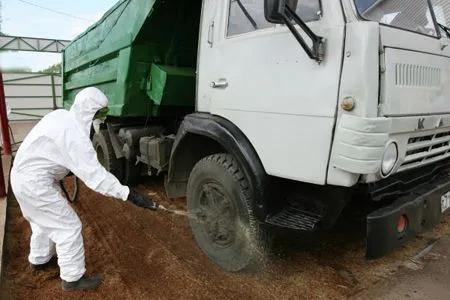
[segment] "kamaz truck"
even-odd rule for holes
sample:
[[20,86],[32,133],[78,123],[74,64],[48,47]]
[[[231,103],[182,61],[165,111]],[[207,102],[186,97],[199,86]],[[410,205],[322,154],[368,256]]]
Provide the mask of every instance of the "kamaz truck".
[[125,184],[134,184],[145,176],[162,176],[168,198],[186,198],[192,231],[199,246],[210,259],[226,270],[236,272],[254,268],[270,248],[273,229],[281,228],[301,232],[320,232],[333,227],[347,206],[365,202],[376,208],[366,214],[367,237],[366,256],[370,260],[382,257],[421,232],[438,224],[450,209],[450,2],[444,0],[121,0],[96,23],[70,43],[63,53],[63,90],[65,107],[69,109],[77,92],[88,86],[96,86],[109,97],[109,113],[106,120],[92,128],[92,142],[104,167]]

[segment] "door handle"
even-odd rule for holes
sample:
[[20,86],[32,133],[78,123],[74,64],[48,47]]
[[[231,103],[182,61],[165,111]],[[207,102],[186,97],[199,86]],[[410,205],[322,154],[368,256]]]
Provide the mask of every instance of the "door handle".
[[228,83],[226,79],[222,78],[217,81],[215,81],[211,82],[211,88],[221,88],[223,89],[228,87]]
[[440,41],[441,49],[442,51],[446,49],[449,45],[449,42],[447,41],[445,41],[441,39]]
[[214,32],[214,22],[213,20],[210,24],[208,31],[208,35],[207,39],[208,43],[210,46],[211,47],[213,46]]

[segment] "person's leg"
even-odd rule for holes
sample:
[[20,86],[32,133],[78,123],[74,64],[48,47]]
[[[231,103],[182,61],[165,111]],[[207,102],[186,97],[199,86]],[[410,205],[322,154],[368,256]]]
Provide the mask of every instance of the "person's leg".
[[16,176],[15,185],[13,187],[25,218],[31,223],[35,224],[41,230],[43,234],[37,234],[38,238],[36,242],[43,241],[44,234],[52,241],[56,244],[56,250],[58,257],[58,263],[60,267],[60,276],[62,280],[64,290],[89,289],[94,289],[102,282],[101,278],[83,276],[86,272],[83,239],[81,233],[82,226],[80,220],[65,198],[62,196],[60,188],[56,183],[48,185],[44,181],[42,184],[49,187],[44,192],[41,188],[37,193],[33,186],[23,181],[20,176]]
[[65,201],[58,204],[59,207],[55,210],[61,209],[60,214],[64,216],[62,224],[59,228],[53,229],[50,237],[56,242],[56,250],[58,254],[58,263],[60,267],[60,276],[62,280],[62,287],[64,291],[85,290],[96,289],[102,282],[102,277],[85,277],[85,262],[83,238],[81,233],[82,229],[82,225],[79,218],[70,206],[67,201]]
[[56,261],[54,257],[56,253],[55,248],[55,244],[50,239],[46,233],[36,224],[30,222],[32,232],[30,244],[30,253],[28,258],[32,268],[35,270],[44,270],[48,268],[56,265]]
[[30,250],[28,260],[33,270],[43,270],[56,265],[56,259],[52,258],[56,255],[55,244],[50,239],[48,235],[44,232],[40,226],[32,221],[30,217],[36,209],[32,204],[35,203],[35,197],[29,193],[28,185],[23,182],[23,177],[16,174],[13,169],[11,172],[11,185],[16,199],[21,209],[23,215],[30,225],[32,233],[30,243]]
[[65,201],[57,204],[55,210],[60,211],[60,226],[52,229],[50,235],[51,239],[55,241],[56,245],[56,249],[58,256],[58,264],[61,270],[60,277],[65,281],[70,282],[74,282],[80,279],[86,273],[85,265],[84,244],[82,234],[82,225],[79,218],[67,202]]
[[36,265],[44,264],[50,261],[51,257],[56,254],[55,247],[54,243],[50,239],[37,225],[32,222],[30,222],[32,233],[31,237],[30,246],[29,262]]
[[54,196],[54,201],[46,205],[46,209],[42,211],[43,217],[41,222],[46,224],[44,229],[40,226],[49,237],[56,245],[56,250],[58,257],[58,264],[60,268],[60,276],[62,280],[62,288],[66,291],[96,289],[101,283],[103,278],[97,277],[86,277],[84,246],[82,234],[82,225],[80,219],[64,197],[61,195],[60,190],[56,188],[57,192]]

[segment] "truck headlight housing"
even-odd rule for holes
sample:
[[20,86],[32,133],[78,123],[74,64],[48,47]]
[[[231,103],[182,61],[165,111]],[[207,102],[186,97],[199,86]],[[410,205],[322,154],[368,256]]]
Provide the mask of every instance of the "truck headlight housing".
[[391,142],[386,148],[382,158],[381,171],[383,176],[388,176],[392,171],[398,159],[398,148],[396,143],[395,142]]

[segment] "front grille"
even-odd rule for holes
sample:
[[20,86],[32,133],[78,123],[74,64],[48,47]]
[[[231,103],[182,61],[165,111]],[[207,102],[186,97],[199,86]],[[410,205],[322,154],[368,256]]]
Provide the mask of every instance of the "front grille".
[[450,156],[450,131],[446,131],[442,132],[428,135],[424,135],[410,138],[407,144],[405,158],[400,168],[400,171],[421,165],[431,163]]
[[407,171],[395,174],[387,178],[377,182],[371,183],[367,185],[367,190],[371,199],[375,201],[380,201],[389,198],[398,197],[415,189],[420,185],[434,180],[440,176],[450,176],[450,159],[444,159],[446,160],[432,163],[421,168],[412,169]]

